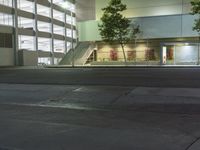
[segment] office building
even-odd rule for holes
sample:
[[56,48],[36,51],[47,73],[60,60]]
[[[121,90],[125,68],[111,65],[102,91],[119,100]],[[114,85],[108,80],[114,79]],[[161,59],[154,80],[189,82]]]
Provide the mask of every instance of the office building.
[[30,65],[32,66],[45,64],[49,65],[58,64],[63,57],[72,47],[76,45],[76,24],[75,5],[75,1],[71,0],[67,1],[61,0],[0,0],[0,65],[3,66],[26,65]]
[[[141,33],[137,35],[137,38],[125,46],[126,56],[128,61],[130,65],[199,65],[199,60],[198,33],[192,30],[196,16],[190,15],[191,9],[190,0],[124,0],[121,2],[127,5],[127,10],[122,14],[140,26]],[[105,64],[114,65],[118,65],[123,64],[124,60],[123,55],[121,48],[117,43],[112,45],[102,42],[99,32],[98,27],[102,13],[102,9],[107,5],[109,0],[96,0],[95,7],[96,16],[95,20],[90,20],[78,23],[79,33],[79,41],[95,41],[95,49],[96,51],[93,56],[95,56],[91,64],[96,65],[101,65]]]
[[[110,44],[103,42],[100,36],[98,26],[102,13],[102,9],[108,4],[109,0],[22,0],[0,0],[0,66],[27,65],[115,65],[123,65],[124,59],[122,51],[118,44]],[[122,0],[122,3],[127,4],[127,10],[122,14],[136,24],[140,26],[141,33],[137,35],[137,38],[128,43],[125,48],[125,52],[129,65],[200,65],[200,54],[198,37],[198,33],[192,30],[196,16],[190,14],[191,9],[190,0]]]

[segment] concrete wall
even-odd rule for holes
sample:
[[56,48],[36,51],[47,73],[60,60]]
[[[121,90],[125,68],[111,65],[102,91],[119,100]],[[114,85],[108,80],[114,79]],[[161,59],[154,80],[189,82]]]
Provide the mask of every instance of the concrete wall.
[[78,27],[79,39],[81,41],[100,41],[101,39],[100,35],[99,34],[98,25],[99,21],[87,21],[83,22],[79,22],[77,26]]
[[[1,48],[0,46],[0,66],[14,66],[14,49],[12,48]],[[13,33],[13,29],[12,27],[0,25],[0,33],[11,33],[11,34]]]
[[196,32],[192,30],[195,18],[195,16],[189,15],[174,15],[172,16],[166,16],[150,17],[146,17],[135,19],[136,22],[140,25],[142,33],[141,38],[145,39],[148,38],[162,38],[181,37],[189,37],[198,36],[197,32]]
[[[132,18],[133,22],[135,22],[140,25],[140,28],[142,32],[139,36],[140,39],[144,39],[163,38],[167,38],[188,37],[193,37],[198,36],[197,32],[193,31],[192,29],[194,22],[195,16],[189,15],[172,15],[170,16],[166,16],[148,17]],[[78,24],[79,36],[79,40],[82,41],[100,41],[101,39],[100,35],[99,34],[98,25],[99,21],[85,21],[87,22],[82,22]]]
[[[190,0],[122,0],[123,3],[127,5],[127,9],[123,14],[127,17],[131,18],[132,17],[139,17],[152,16],[171,15],[184,14],[189,12],[190,10]],[[102,15],[102,11],[101,9],[108,5],[109,0],[96,0],[96,19],[99,20]]]
[[91,20],[95,20],[96,19],[95,4],[95,0],[76,0],[76,17],[78,22],[83,21]]
[[8,26],[0,25],[0,33],[13,33],[13,27]]
[[11,48],[0,48],[0,66],[13,66],[14,64],[14,50]]

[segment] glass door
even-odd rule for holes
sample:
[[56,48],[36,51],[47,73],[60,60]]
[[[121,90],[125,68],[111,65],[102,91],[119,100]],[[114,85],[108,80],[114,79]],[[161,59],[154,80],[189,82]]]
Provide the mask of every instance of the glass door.
[[198,55],[198,44],[194,43],[165,43],[162,47],[162,64],[165,65],[197,65],[198,63],[199,56]]

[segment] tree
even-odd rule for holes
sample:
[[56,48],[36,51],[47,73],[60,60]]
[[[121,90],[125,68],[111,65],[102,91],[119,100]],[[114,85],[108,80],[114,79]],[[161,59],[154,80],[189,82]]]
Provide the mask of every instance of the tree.
[[194,31],[198,31],[197,32],[199,36],[198,37],[199,41],[198,46],[198,66],[199,64],[199,50],[200,44],[199,46],[200,40],[200,0],[192,0],[191,3],[192,8],[191,9],[192,12],[190,13],[193,15],[195,15],[199,18],[195,19],[195,20],[193,28]]
[[124,17],[121,13],[127,9],[127,6],[124,4],[122,4],[121,0],[110,0],[108,6],[102,9],[103,11],[103,15],[101,18],[101,23],[99,24],[99,28],[100,34],[103,40],[106,42],[112,43],[115,42],[119,43],[122,49],[125,63],[127,62],[126,56],[124,48],[125,46],[130,40],[135,38],[137,33],[139,33],[139,26],[132,26],[131,28],[131,20],[128,20],[130,19]]
[[192,8],[190,9],[192,10],[191,14],[194,15],[198,15],[198,17],[199,18],[195,19],[195,21],[194,25],[193,30],[198,32],[200,35],[200,0],[192,0],[191,3]]

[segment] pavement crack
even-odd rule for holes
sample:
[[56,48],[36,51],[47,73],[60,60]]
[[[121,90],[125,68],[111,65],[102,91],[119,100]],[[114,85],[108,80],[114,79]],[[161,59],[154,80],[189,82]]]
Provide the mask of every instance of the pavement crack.
[[199,141],[200,141],[200,137],[196,137],[198,138],[194,138],[196,139],[190,143],[186,148],[185,150],[190,150],[190,149],[193,145]]
[[134,89],[130,89],[126,91],[121,94],[117,97],[113,99],[110,103],[110,105],[112,105],[118,101],[118,99],[119,101],[121,97],[129,95],[132,91]]

